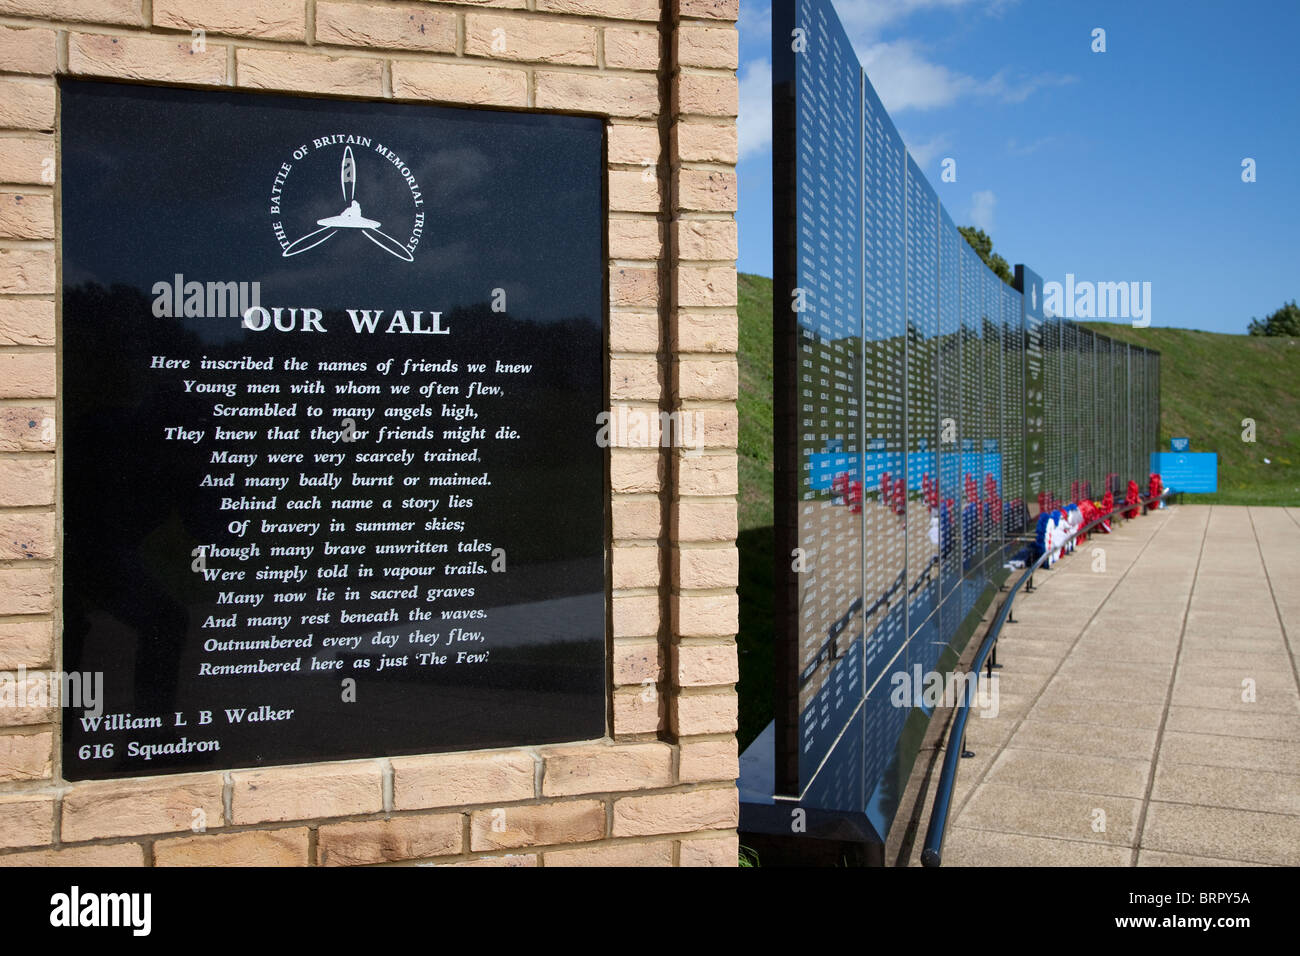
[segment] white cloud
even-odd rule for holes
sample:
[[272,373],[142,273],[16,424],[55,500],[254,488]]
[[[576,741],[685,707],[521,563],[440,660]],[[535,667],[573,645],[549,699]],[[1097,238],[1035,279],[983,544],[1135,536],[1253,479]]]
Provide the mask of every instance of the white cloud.
[[925,141],[915,142],[908,136],[903,133],[903,139],[914,161],[924,170],[943,152],[949,148],[951,144],[950,136],[943,134],[938,134]]
[[878,42],[857,52],[872,84],[890,115],[910,109],[929,109],[948,105],[975,87],[975,81],[969,77],[927,60],[911,40]]
[[996,197],[992,190],[980,190],[972,194],[968,218],[969,223],[978,229],[982,229],[986,233],[991,234],[994,227],[994,211],[996,203]]
[[742,38],[746,40],[759,40],[770,37],[772,8],[770,4],[760,6],[756,0],[746,0],[741,3],[739,19],[737,26]]
[[771,100],[772,96],[771,66],[767,60],[754,59],[743,66],[739,83],[738,143],[740,159],[744,159],[748,154],[760,152],[770,147],[772,138]]

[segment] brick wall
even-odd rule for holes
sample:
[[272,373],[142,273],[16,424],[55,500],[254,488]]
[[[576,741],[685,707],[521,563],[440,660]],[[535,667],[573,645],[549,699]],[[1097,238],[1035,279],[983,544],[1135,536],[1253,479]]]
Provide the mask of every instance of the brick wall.
[[737,415],[736,225],[737,0],[583,0],[465,0],[461,2],[351,2],[347,0],[0,0],[0,671],[24,668],[35,685],[59,669],[58,226],[56,77],[80,76],[409,101],[593,113],[608,118],[610,403],[688,420],[703,437],[703,448],[662,447],[657,437],[611,449],[611,609],[609,734],[602,740],[566,745],[264,768],[70,784],[59,775],[60,714],[48,707],[0,707],[0,864],[240,864],[337,865],[408,861],[469,865],[735,865],[736,857]]

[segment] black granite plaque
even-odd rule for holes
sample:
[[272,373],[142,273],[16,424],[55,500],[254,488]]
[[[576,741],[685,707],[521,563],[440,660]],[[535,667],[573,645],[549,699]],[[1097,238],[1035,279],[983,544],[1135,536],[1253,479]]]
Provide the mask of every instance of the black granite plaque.
[[104,675],[100,705],[64,718],[63,776],[74,779],[545,743],[601,737],[606,720],[605,455],[596,438],[605,392],[603,123],[594,119],[65,81],[61,88],[64,670]]

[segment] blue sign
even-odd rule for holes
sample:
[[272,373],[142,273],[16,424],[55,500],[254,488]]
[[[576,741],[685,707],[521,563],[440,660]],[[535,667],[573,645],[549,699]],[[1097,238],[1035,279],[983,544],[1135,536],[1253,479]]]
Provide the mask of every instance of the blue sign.
[[1160,474],[1163,485],[1167,489],[1179,492],[1196,493],[1217,493],[1217,453],[1151,453],[1151,470]]
[[1190,451],[1190,439],[1187,437],[1171,437],[1171,451],[1183,453]]

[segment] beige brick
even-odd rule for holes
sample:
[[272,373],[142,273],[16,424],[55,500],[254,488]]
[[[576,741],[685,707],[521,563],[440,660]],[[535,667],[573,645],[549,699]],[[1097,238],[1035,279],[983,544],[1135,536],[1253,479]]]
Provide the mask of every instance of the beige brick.
[[738,867],[739,849],[739,839],[734,833],[720,838],[683,840],[680,844],[679,853],[679,865],[683,867]]
[[733,449],[737,447],[738,437],[738,417],[736,408],[732,403],[724,406],[687,409],[680,413],[691,417],[689,444],[693,448],[712,448]]
[[671,715],[673,732],[682,736],[709,734],[733,734],[737,727],[737,695],[732,689],[713,693],[682,695],[675,697]]
[[40,558],[49,559],[54,557],[54,514],[17,512],[13,513],[0,513],[0,560]]
[[113,36],[74,33],[69,36],[68,71],[75,74],[133,79],[205,84],[222,84],[226,81],[227,47],[205,42],[201,51],[190,37]]
[[636,170],[612,170],[608,171],[609,191],[609,207],[612,212],[634,212],[653,213],[659,210],[661,195],[658,181],[651,166]]
[[614,493],[621,494],[653,493],[658,491],[661,486],[664,463],[657,450],[625,449],[611,449],[610,460],[611,484]]
[[657,259],[662,249],[658,222],[650,219],[609,219],[609,256],[614,259],[641,259],[650,260]]
[[53,130],[55,106],[55,86],[26,79],[4,78],[0,80],[0,128],[31,130]]
[[237,53],[238,86],[249,88],[355,95],[381,96],[383,91],[383,64],[381,60],[350,57],[335,57],[303,52],[262,49],[239,49]]
[[658,302],[658,270],[652,267],[626,266],[610,266],[610,288],[611,306],[654,307]]
[[652,636],[658,633],[660,616],[658,596],[615,596],[612,600],[612,628],[614,638]]
[[692,358],[677,361],[676,395],[681,399],[733,400],[737,397],[738,381],[738,368],[735,359],[725,358],[716,360]]
[[637,125],[622,123],[613,123],[608,127],[607,142],[608,162],[614,164],[634,164],[644,167],[652,167],[658,164],[661,150],[660,135],[657,126]]
[[144,866],[143,847],[138,844],[116,844],[44,849],[36,851],[0,855],[0,866],[32,866],[49,867],[53,866],[92,867]]
[[738,550],[734,547],[719,548],[674,549],[674,579],[677,586],[686,589],[732,588],[737,584],[739,567]]
[[365,814],[382,810],[382,770],[378,762],[353,763],[232,772],[233,793],[232,802],[233,824],[245,824]]
[[0,13],[8,15],[23,15],[52,20],[104,23],[109,24],[140,24],[144,23],[140,0],[0,0]]
[[672,108],[674,116],[691,115],[725,117],[735,117],[738,111],[738,84],[735,76],[728,73],[698,73],[680,72],[674,76],[672,87]]
[[54,184],[54,148],[53,137],[49,135],[31,135],[0,138],[0,182],[18,184]]
[[568,22],[557,22],[526,17],[471,13],[466,16],[465,55],[498,59],[591,66],[596,65],[596,29],[590,25]]
[[537,805],[528,805],[477,810],[472,812],[470,822],[470,850],[475,851],[588,842],[605,837],[606,814],[603,802],[596,800],[579,800]]
[[543,71],[535,72],[535,106],[540,109],[557,109],[634,118],[651,117],[658,112],[658,88],[655,75],[633,76]]
[[681,265],[676,271],[677,305],[686,308],[704,306],[737,306],[738,300],[735,267],[727,266],[700,267]]
[[[52,504],[54,499],[55,463],[51,456],[27,456],[11,459],[0,459],[0,507],[14,507]],[[5,366],[0,362],[0,369]]]
[[652,546],[612,548],[612,577],[611,584],[614,589],[656,588],[659,583],[660,574],[658,549]]
[[673,646],[674,682],[678,687],[691,687],[733,685],[739,680],[737,650],[735,644],[705,644],[689,642],[683,642]]
[[619,311],[610,313],[610,352],[631,352],[654,353],[659,349],[660,335],[659,318],[654,312],[633,312]]
[[611,508],[614,540],[656,540],[660,535],[662,519],[659,500],[651,498],[630,498],[614,497]]
[[670,517],[670,534],[673,540],[697,542],[712,541],[733,541],[737,538],[738,524],[736,503],[732,500],[716,500],[712,501],[679,501],[674,503]]
[[527,74],[522,70],[474,65],[453,65],[441,63],[395,60],[392,64],[392,84],[394,97],[476,105],[521,106],[527,105]]
[[[53,351],[41,352],[0,352],[0,398],[53,398],[56,392],[56,357]],[[0,502],[4,501],[4,491],[0,486]],[[0,475],[5,465],[0,463]],[[0,479],[1,487],[4,479]]]
[[675,10],[680,18],[716,19],[726,21],[737,21],[739,13],[739,0],[673,0]]
[[100,781],[79,784],[64,796],[61,832],[64,841],[73,842],[104,838],[191,830],[197,823],[211,830],[221,827],[223,822],[223,780],[221,774],[207,773],[147,780]]
[[594,745],[550,750],[545,753],[545,774],[543,782],[543,795],[550,797],[639,790],[672,786],[672,749],[668,744],[657,742],[606,746]]
[[48,844],[53,837],[54,796],[44,794],[14,794],[0,797],[0,848],[10,848]]
[[738,158],[738,135],[735,123],[710,123],[697,120],[679,120],[673,124],[670,134],[671,151],[678,162],[704,162],[734,165]]
[[643,685],[646,681],[657,683],[661,678],[661,650],[654,640],[620,641],[615,641],[612,658],[613,682],[615,686]]
[[696,456],[683,456],[679,463],[678,492],[684,496],[702,496],[735,495],[738,489],[737,470],[737,457],[733,454],[706,454]]
[[737,223],[731,219],[705,220],[675,220],[671,226],[673,239],[679,257],[684,260],[718,260],[732,262],[736,259],[738,247]]
[[669,337],[674,349],[680,352],[735,352],[738,344],[738,315],[734,312],[695,312],[676,310]]
[[672,842],[664,840],[643,843],[616,843],[562,850],[554,850],[544,853],[544,862],[546,867],[666,867],[672,865]]
[[680,636],[688,637],[733,636],[738,630],[738,597],[734,594],[712,595],[681,594],[675,600],[673,606],[674,632]]
[[54,293],[54,250],[23,247],[0,249],[0,293],[29,294]]
[[454,11],[432,8],[427,4],[395,3],[341,3],[318,1],[316,5],[315,34],[317,42],[340,45],[455,53],[457,45],[457,18]]
[[[0,781],[43,779],[51,777],[53,735],[49,731],[26,735],[10,734],[0,735]],[[5,585],[0,582],[0,590]]]
[[0,27],[0,68],[8,72],[35,74],[53,74],[56,64],[55,34],[54,30]]
[[154,844],[155,866],[304,866],[308,864],[309,830],[305,827],[263,830],[226,834],[207,835],[161,840]]
[[0,238],[31,239],[48,239],[53,237],[54,229],[53,196],[47,195],[22,193],[0,192]]
[[53,624],[49,621],[24,621],[20,622],[0,622],[0,668],[13,669],[21,667],[36,668],[48,666],[53,661]]
[[0,451],[53,451],[55,447],[55,410],[53,406],[0,406]]
[[354,822],[325,825],[319,828],[317,850],[319,864],[334,866],[356,865],[425,858],[460,853],[462,849],[463,814],[435,814],[398,817],[380,821]]
[[679,769],[679,780],[684,783],[716,781],[735,781],[739,775],[738,752],[737,742],[734,737],[718,740],[683,741],[680,746]]
[[44,614],[53,611],[53,579],[51,568],[21,568],[0,569],[0,615]]
[[[13,684],[6,687],[5,692],[12,705],[0,707],[0,725],[7,727],[28,726],[53,723],[56,719],[55,711],[51,704],[52,674],[47,671],[30,671],[23,675],[12,675]],[[53,699],[57,700],[58,689],[53,693]]]
[[616,692],[613,697],[614,723],[614,733],[616,737],[629,735],[654,733],[659,730],[662,722],[661,713],[661,698],[653,686],[647,686],[642,688]]
[[530,752],[512,751],[427,755],[393,758],[393,806],[399,810],[518,801],[534,798],[536,762]]
[[726,27],[699,26],[683,23],[674,34],[679,65],[687,67],[720,68],[734,70],[738,64],[738,47],[739,35],[737,29]]
[[614,801],[613,835],[617,837],[685,832],[732,827],[737,825],[739,809],[738,793],[734,787],[626,797]]
[[538,866],[539,854],[506,854],[497,856],[475,858],[467,860],[449,862],[436,865],[452,867],[490,867],[511,868],[534,867]]
[[537,0],[536,9],[541,12],[565,13],[610,18],[650,21],[657,21],[660,16],[659,0]]
[[[661,423],[659,409],[647,399],[635,403],[636,396],[615,395],[616,402],[608,413],[608,425],[602,425],[597,435],[598,442],[608,441],[611,448],[652,448],[660,446],[661,434]],[[657,364],[649,359],[623,359],[612,359],[622,367],[611,371],[612,375],[616,374],[621,388],[630,391],[635,390],[637,380],[648,374],[646,365],[653,366],[653,374],[657,376]],[[653,388],[657,391],[657,386],[642,384],[639,388],[646,390]]]
[[306,35],[306,4],[301,0],[259,0],[255,4],[244,0],[153,0],[153,23],[158,26],[189,30],[200,29],[213,33],[269,39],[304,39]]
[[659,65],[659,32],[654,29],[629,29],[610,27],[605,30],[604,35],[605,65],[612,68],[639,70],[657,70]]
[[[661,394],[661,370],[656,357],[641,358],[615,358],[610,360],[610,396],[613,401],[642,399],[655,401]],[[639,419],[651,420],[657,426],[657,409],[651,409],[638,415]],[[645,434],[645,444],[657,444],[657,427],[653,434]],[[617,433],[630,432],[632,428],[623,428],[621,422]],[[626,441],[619,441],[620,445],[631,444]],[[633,425],[641,423],[634,420]],[[640,429],[644,433],[649,429]]]
[[47,300],[22,298],[18,299],[0,299],[0,345],[54,346],[55,338],[55,317],[54,302]]

